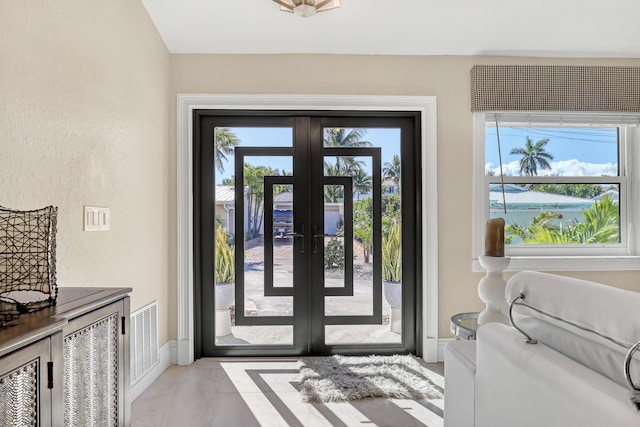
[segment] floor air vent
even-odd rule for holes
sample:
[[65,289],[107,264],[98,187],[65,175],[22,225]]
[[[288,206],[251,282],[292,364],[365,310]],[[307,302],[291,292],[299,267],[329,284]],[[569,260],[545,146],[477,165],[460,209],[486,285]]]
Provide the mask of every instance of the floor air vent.
[[130,374],[131,376],[131,385],[135,384],[150,370],[159,362],[158,353],[157,302],[153,302],[131,314],[130,328],[131,366]]

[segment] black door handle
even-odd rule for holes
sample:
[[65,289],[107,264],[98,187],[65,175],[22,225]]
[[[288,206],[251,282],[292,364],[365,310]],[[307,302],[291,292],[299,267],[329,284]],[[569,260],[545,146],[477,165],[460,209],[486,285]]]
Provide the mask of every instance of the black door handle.
[[304,224],[300,224],[300,232],[298,232],[286,233],[287,236],[290,236],[294,238],[300,238],[302,239],[300,243],[300,248],[299,252],[304,254],[305,241]]
[[319,233],[318,230],[318,226],[314,224],[313,229],[313,233],[314,231],[313,238],[313,253],[317,253],[318,249],[318,238],[331,237],[337,237],[337,235]]

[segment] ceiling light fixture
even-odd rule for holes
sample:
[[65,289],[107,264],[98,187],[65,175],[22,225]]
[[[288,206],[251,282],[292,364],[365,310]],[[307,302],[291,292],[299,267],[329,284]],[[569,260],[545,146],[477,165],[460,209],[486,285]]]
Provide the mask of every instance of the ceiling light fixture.
[[340,0],[271,0],[280,5],[280,10],[287,12],[293,12],[296,16],[307,17],[312,16],[319,12],[323,12],[329,10],[334,9],[340,6]]

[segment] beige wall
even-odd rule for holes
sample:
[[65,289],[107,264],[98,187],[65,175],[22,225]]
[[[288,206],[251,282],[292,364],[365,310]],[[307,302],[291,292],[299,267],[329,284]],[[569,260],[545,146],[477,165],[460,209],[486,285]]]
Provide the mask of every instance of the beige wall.
[[[132,287],[132,310],[158,299],[160,327],[159,344],[163,345],[169,338],[169,324],[175,324],[175,315],[169,319],[169,282],[174,280],[169,274],[169,211],[168,187],[175,184],[169,173],[168,109],[176,97],[169,95],[170,56],[141,2],[126,0],[71,0],[59,1],[37,0],[1,0],[0,5],[0,205],[20,209],[32,209],[50,205],[59,206],[57,242],[57,277],[59,286]],[[83,232],[83,205],[111,207],[111,230],[107,232]]]
[[[449,319],[454,313],[481,310],[483,306],[477,295],[477,283],[483,274],[471,272],[472,244],[472,116],[470,112],[470,68],[476,64],[640,65],[638,60],[557,60],[526,58],[476,57],[355,56],[346,55],[171,55],[171,94],[189,93],[290,94],[407,95],[436,96],[437,100],[439,255],[439,332],[442,337],[450,336]],[[635,272],[593,272],[571,275],[640,291],[640,274]],[[172,165],[175,159],[175,103],[171,103],[170,137]],[[173,183],[170,206],[175,203],[175,183]]]
[[[438,131],[440,335],[450,337],[448,317],[457,312],[482,309],[475,289],[481,273],[471,273],[472,157],[471,115],[469,111],[469,70],[473,64],[589,64],[640,65],[639,60],[559,60],[471,57],[419,57],[319,55],[170,55],[139,0],[67,0],[63,2],[6,0],[0,1],[0,205],[28,210],[52,204],[59,207],[57,261],[59,286],[132,286],[132,309],[159,300],[160,345],[177,338],[175,297],[176,257],[176,93],[415,95],[437,96]],[[82,207],[86,205],[109,206],[112,218],[111,232],[82,232]],[[640,291],[639,272],[594,272],[572,275]],[[313,70],[320,77],[310,76],[308,70]],[[456,193],[456,199],[443,196]]]

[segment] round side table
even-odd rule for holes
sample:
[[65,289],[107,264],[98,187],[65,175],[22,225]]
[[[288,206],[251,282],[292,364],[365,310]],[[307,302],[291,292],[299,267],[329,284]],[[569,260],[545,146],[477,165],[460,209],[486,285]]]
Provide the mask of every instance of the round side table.
[[475,312],[469,313],[459,313],[451,317],[451,332],[455,335],[457,339],[471,340],[475,340],[478,327],[478,319],[479,313]]

